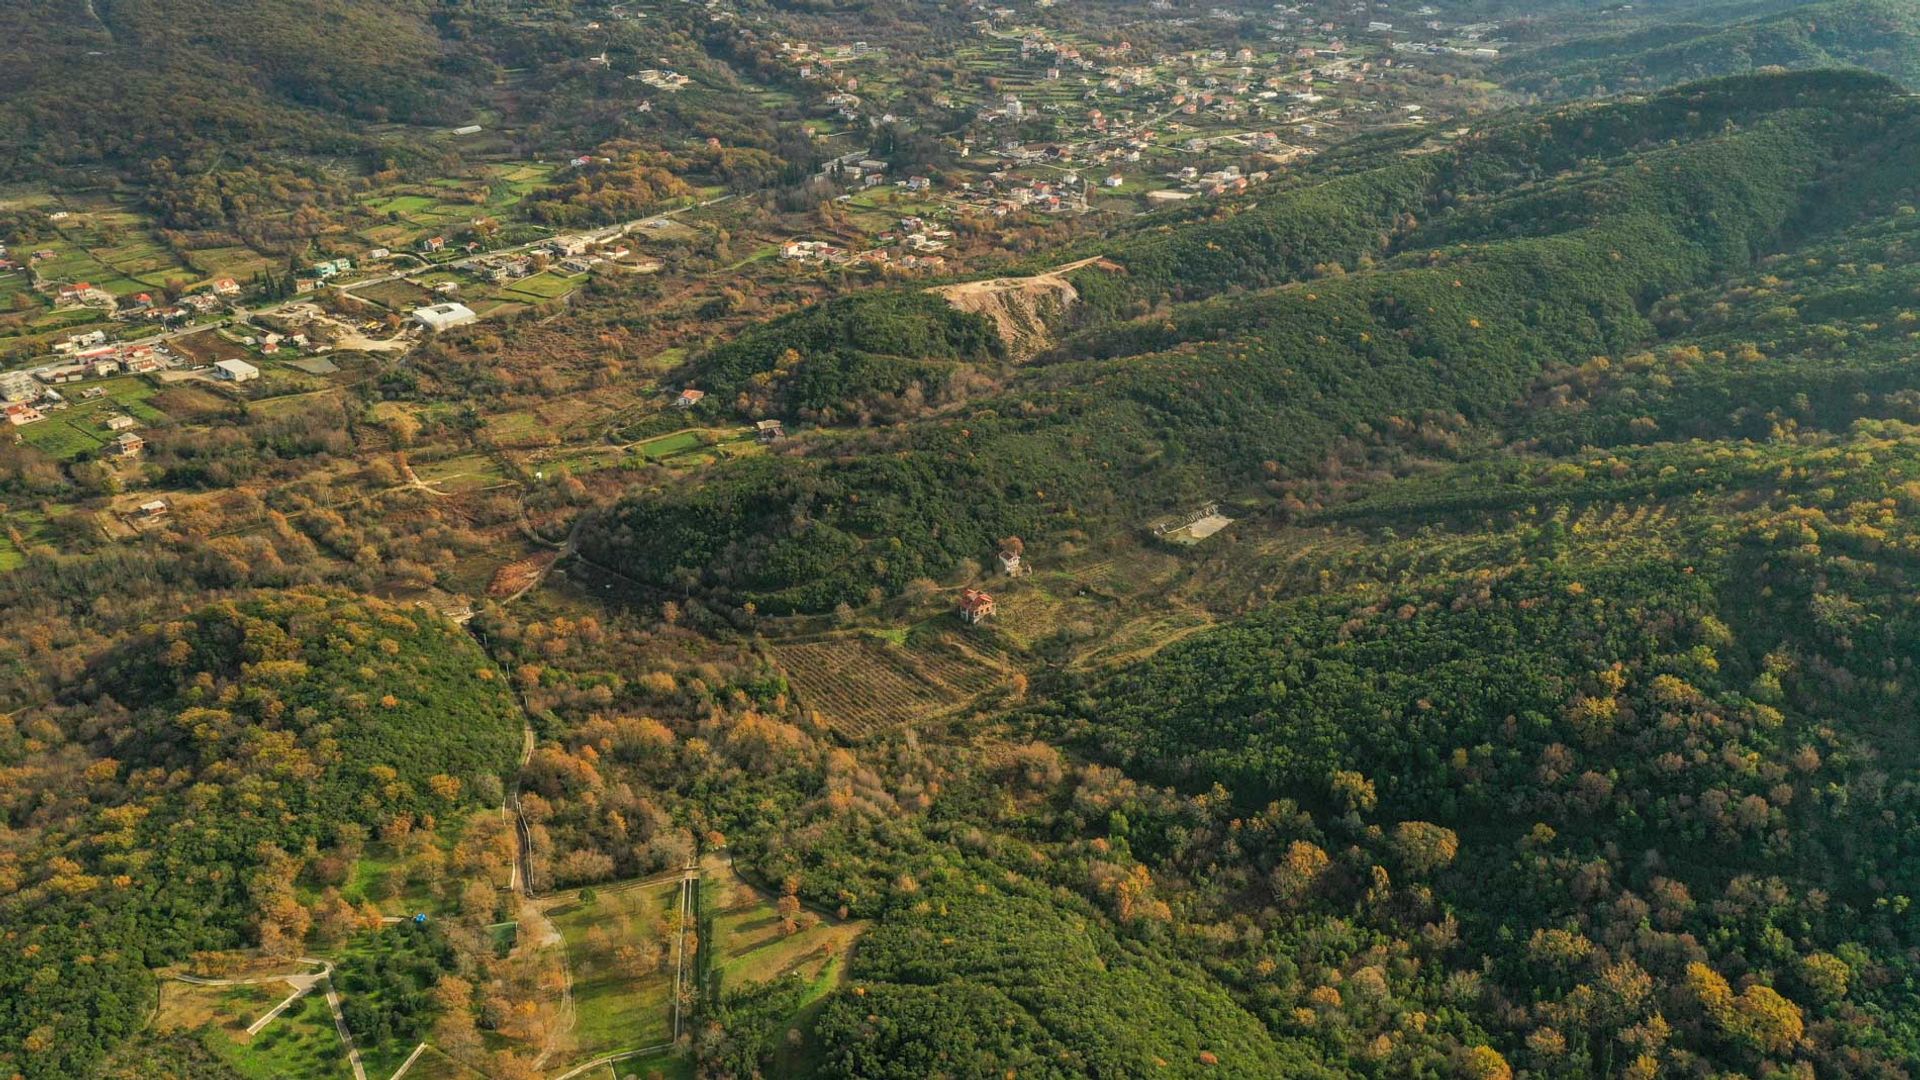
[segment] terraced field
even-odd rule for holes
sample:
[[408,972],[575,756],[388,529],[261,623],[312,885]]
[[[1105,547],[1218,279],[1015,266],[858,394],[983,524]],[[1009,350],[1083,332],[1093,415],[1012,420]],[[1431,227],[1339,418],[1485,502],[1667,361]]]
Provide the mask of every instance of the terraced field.
[[775,646],[775,655],[800,692],[802,702],[838,735],[856,741],[902,723],[938,717],[962,709],[986,692],[1005,685],[1010,673],[1004,663],[981,649],[960,642],[953,634],[923,644],[901,645],[861,636],[839,636]]

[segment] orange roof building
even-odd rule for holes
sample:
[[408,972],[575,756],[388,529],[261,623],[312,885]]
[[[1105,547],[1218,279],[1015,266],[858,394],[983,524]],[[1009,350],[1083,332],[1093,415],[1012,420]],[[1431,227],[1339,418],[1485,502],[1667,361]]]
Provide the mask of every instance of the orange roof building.
[[970,624],[978,624],[986,618],[997,613],[997,606],[993,596],[983,591],[969,588],[962,591],[960,600],[959,611],[961,618]]

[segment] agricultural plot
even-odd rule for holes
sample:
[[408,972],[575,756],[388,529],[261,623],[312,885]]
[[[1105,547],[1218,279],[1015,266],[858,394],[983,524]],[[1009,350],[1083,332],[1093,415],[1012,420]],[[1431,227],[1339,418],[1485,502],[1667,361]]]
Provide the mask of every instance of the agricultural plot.
[[147,219],[132,212],[108,210],[77,218],[78,224],[61,230],[61,238],[46,245],[57,254],[39,265],[40,273],[58,280],[85,280],[118,296],[162,286],[169,280],[192,281],[197,275],[147,229]]
[[570,897],[549,908],[547,913],[564,939],[572,972],[576,1017],[570,1061],[581,1062],[611,1053],[668,1043],[672,1036],[672,1014],[682,885],[677,880],[643,886],[594,889],[590,902]]
[[392,280],[357,288],[352,291],[353,295],[396,310],[406,311],[432,303],[437,298],[431,291],[405,280]]
[[98,449],[108,443],[108,437],[94,424],[84,417],[68,413],[56,413],[45,420],[17,429],[23,441],[45,454],[64,461]]
[[571,293],[587,280],[587,275],[567,275],[550,272],[542,272],[516,281],[502,289],[502,295],[508,297],[516,295],[536,301],[552,300]]
[[818,714],[822,722],[846,738],[858,739],[905,722],[928,719],[963,709],[984,692],[1004,684],[1008,673],[1003,665],[945,636],[911,646],[853,636],[840,636],[815,641],[786,643],[774,647],[776,657],[799,691],[805,706]]
[[227,246],[196,249],[187,252],[186,256],[198,279],[207,281],[229,276],[240,282],[248,281],[258,274],[281,265],[276,261],[246,246]]

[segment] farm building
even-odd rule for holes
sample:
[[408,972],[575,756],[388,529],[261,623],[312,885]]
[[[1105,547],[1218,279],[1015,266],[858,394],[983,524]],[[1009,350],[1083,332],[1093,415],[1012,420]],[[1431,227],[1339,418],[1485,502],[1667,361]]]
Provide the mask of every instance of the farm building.
[[429,331],[438,332],[476,322],[478,317],[474,311],[463,304],[448,302],[417,309],[412,312],[412,318]]
[[678,409],[690,409],[705,397],[705,392],[697,389],[688,388],[683,390],[673,403],[674,407]]
[[111,416],[106,419],[104,425],[109,431],[118,432],[130,430],[137,425],[137,421],[131,416],[121,414]]
[[217,361],[213,366],[215,377],[224,381],[243,382],[257,379],[260,374],[259,369],[253,365],[244,361],[230,359]]
[[762,443],[769,443],[777,441],[785,437],[784,429],[781,421],[774,419],[758,421],[756,427],[758,441]]

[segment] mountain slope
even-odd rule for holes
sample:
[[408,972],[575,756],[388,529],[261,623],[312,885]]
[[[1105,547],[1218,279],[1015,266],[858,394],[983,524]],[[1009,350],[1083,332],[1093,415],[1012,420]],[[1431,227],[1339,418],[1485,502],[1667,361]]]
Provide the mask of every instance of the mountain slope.
[[1900,0],[1829,0],[1727,23],[1673,21],[1632,32],[1578,38],[1505,58],[1494,70],[1494,77],[1515,89],[1555,97],[1577,97],[1644,91],[1697,79],[1742,73],[1764,68],[1862,67],[1910,83],[1920,76],[1920,11]]
[[[1309,233],[1327,194],[1314,188],[1224,218],[1118,240],[1106,255],[1121,271],[1092,266],[1073,274],[1085,318],[1162,307],[1164,315],[1092,326],[1035,364],[1003,375],[1001,393],[900,430],[834,446],[835,454],[758,459],[716,469],[698,484],[636,495],[582,532],[587,555],[651,585],[699,583],[724,600],[774,611],[822,611],[983,556],[999,536],[1045,537],[1080,528],[1113,528],[1277,476],[1309,473],[1335,444],[1389,415],[1485,416],[1514,397],[1549,359],[1607,353],[1651,334],[1643,307],[1651,298],[1742,268],[1815,210],[1823,177],[1844,174],[1852,185],[1907,184],[1896,160],[1874,158],[1870,147],[1912,145],[1914,116],[1888,83],[1870,78],[1822,74],[1738,80],[1667,94],[1644,104],[1578,108],[1501,123],[1459,145],[1328,186],[1378,185],[1339,245],[1290,245],[1285,231]],[[1218,295],[1314,271],[1329,276],[1235,296]],[[834,352],[799,363],[842,363]]]

